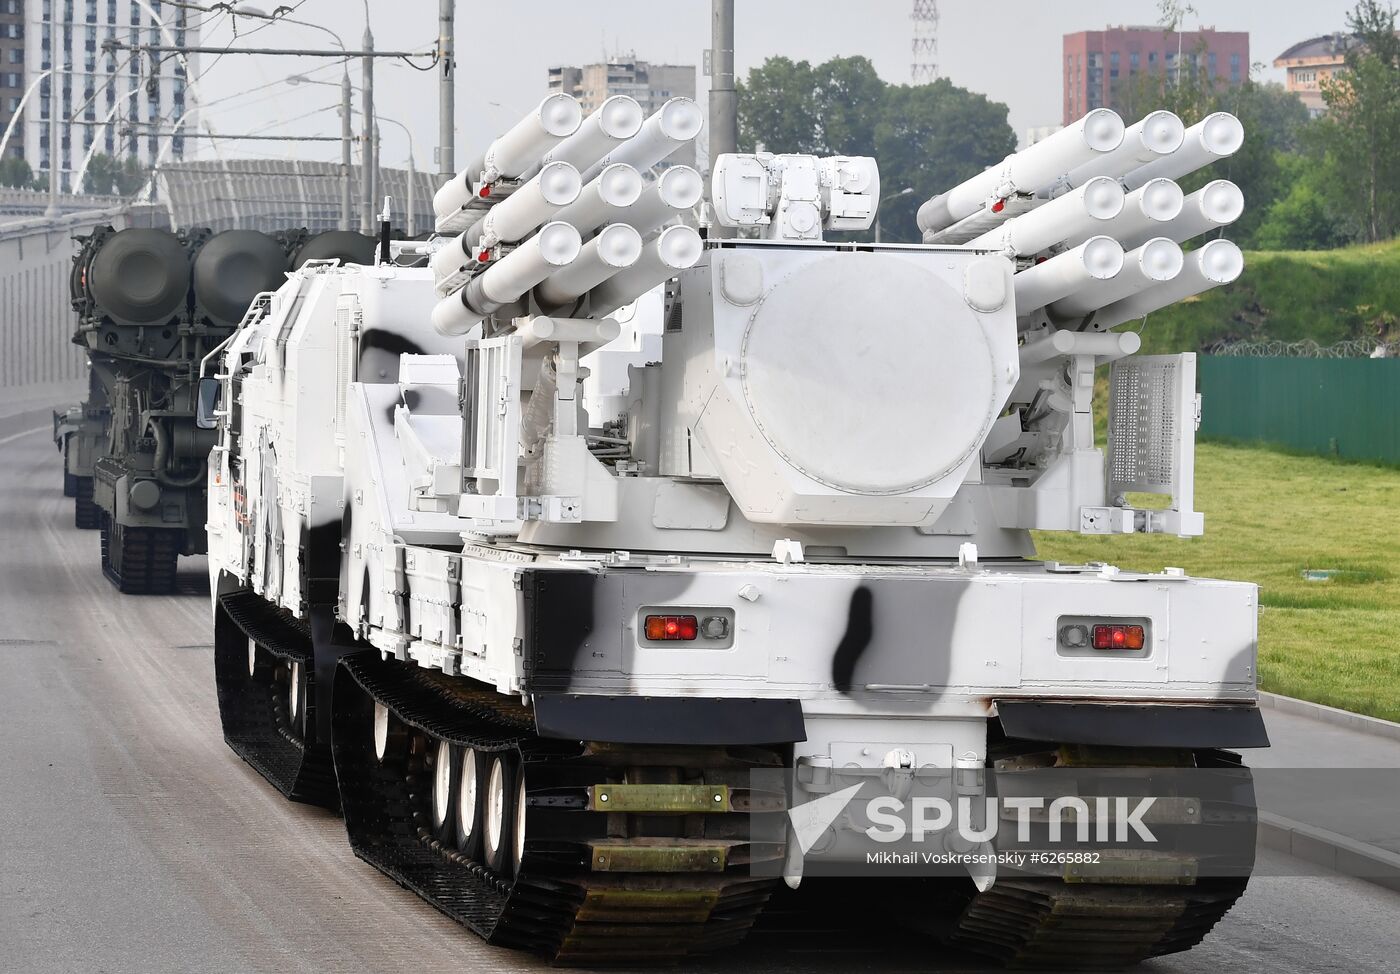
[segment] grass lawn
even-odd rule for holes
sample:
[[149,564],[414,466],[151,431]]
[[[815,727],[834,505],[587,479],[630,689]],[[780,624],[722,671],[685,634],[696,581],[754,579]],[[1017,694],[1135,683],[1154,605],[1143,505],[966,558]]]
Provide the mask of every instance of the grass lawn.
[[[1392,720],[1400,720],[1400,529],[1400,470],[1286,454],[1262,448],[1203,443],[1198,445],[1196,473],[1197,507],[1206,514],[1205,537],[1194,539],[1139,535],[1104,538],[1038,532],[1036,540],[1041,558],[1069,562],[1106,561],[1127,569],[1154,570],[1177,565],[1194,575],[1253,581],[1261,587],[1259,674],[1263,689]],[[1340,570],[1331,581],[1306,581],[1301,574],[1308,569]]]

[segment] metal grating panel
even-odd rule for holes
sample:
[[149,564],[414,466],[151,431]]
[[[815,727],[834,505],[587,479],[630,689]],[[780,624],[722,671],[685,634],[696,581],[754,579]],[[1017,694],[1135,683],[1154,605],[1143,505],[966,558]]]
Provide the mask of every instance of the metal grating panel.
[[503,496],[513,496],[519,445],[520,409],[519,405],[522,341],[517,334],[469,342],[468,369],[475,368],[476,394],[468,420],[474,423],[471,454],[463,458],[467,476],[494,481],[499,485],[498,492]]
[[1174,495],[1181,478],[1181,438],[1183,434],[1194,437],[1194,418],[1185,415],[1187,392],[1194,398],[1194,374],[1190,390],[1183,390],[1183,380],[1187,377],[1182,356],[1143,356],[1118,361],[1112,365],[1110,385],[1108,456],[1109,496],[1134,491]]

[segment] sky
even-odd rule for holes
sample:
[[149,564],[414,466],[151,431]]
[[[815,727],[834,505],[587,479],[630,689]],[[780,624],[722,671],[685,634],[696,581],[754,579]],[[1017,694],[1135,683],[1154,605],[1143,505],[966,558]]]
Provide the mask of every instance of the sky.
[[[511,0],[506,4],[462,0],[457,5],[456,153],[460,165],[532,107],[544,93],[548,65],[596,62],[606,54],[631,53],[647,61],[700,64],[709,42],[710,0]],[[1061,35],[1116,24],[1158,23],[1158,0],[939,0],[939,69],[952,82],[1008,105],[1011,128],[1022,138],[1028,127],[1059,123],[1061,108]],[[736,73],[741,77],[772,54],[818,62],[837,56],[866,55],[886,82],[909,81],[912,30],[909,0],[736,0]],[[202,60],[199,96],[208,122],[220,133],[339,135],[338,88],[284,82],[294,73],[339,82],[340,64],[318,59],[231,54]],[[1184,23],[1251,33],[1250,60],[1265,65],[1255,77],[1283,80],[1271,60],[1296,41],[1343,29],[1354,0],[1194,0]],[[282,2],[297,7],[292,17],[337,32],[351,49],[359,46],[367,7],[377,50],[430,50],[437,35],[437,0],[253,0],[252,6],[269,11]],[[418,169],[432,170],[438,130],[438,75],[379,58],[375,70],[376,114],[398,120],[411,133]],[[288,48],[335,46],[326,30],[279,22],[246,37],[237,36],[264,21],[222,17],[207,30],[204,44]],[[226,157],[279,156],[338,161],[338,143],[250,142],[218,144]],[[409,156],[409,136],[396,125],[381,125],[381,166],[404,166]],[[696,79],[703,104],[709,79]],[[201,139],[200,155],[210,157],[213,146]],[[359,64],[351,68],[352,81],[358,85]]]

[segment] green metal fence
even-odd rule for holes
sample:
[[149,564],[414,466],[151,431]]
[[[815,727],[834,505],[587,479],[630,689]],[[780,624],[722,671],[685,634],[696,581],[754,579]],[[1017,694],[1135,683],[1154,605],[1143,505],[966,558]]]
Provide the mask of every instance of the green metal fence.
[[1201,356],[1198,361],[1198,379],[1202,400],[1201,438],[1268,443],[1310,453],[1353,459],[1400,463],[1400,359],[1275,358],[1259,357]]

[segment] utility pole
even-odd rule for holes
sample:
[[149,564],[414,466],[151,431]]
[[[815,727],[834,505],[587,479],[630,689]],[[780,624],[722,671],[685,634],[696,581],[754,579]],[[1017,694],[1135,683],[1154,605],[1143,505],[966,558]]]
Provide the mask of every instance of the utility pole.
[[354,229],[354,203],[352,190],[353,174],[352,144],[353,140],[352,105],[352,87],[347,66],[344,71],[341,86],[342,94],[341,121],[343,178],[341,208],[341,229],[350,230]]
[[447,179],[455,175],[455,67],[454,16],[455,0],[439,0],[440,8],[439,16],[440,24],[439,49],[440,70],[439,140],[437,156],[438,172]]
[[59,126],[59,117],[61,105],[59,61],[61,49],[60,5],[54,1],[50,6],[51,15],[50,20],[49,131],[49,200],[46,215],[55,216],[59,213],[59,168],[61,160]]
[[709,162],[711,170],[719,154],[737,152],[737,96],[734,79],[734,0],[712,0],[711,86],[709,96]]
[[373,37],[369,24],[367,12],[362,48],[367,53],[362,62],[362,108],[363,112],[362,157],[363,209],[361,223],[361,233],[374,234],[377,159],[375,159],[373,85]]

